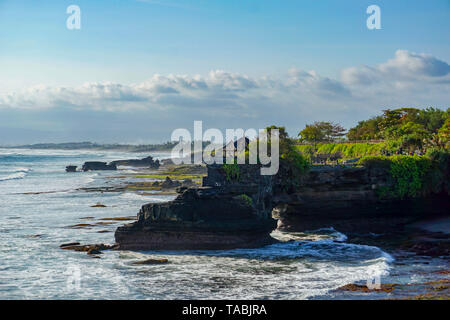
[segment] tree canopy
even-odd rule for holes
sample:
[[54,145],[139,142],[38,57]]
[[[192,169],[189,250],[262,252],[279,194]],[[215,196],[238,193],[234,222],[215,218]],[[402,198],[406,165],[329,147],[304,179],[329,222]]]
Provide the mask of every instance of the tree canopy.
[[[350,141],[359,140],[365,140],[382,139],[396,141],[405,148],[411,149],[424,147],[426,145],[431,145],[442,144],[442,136],[438,133],[447,121],[450,115],[449,108],[445,111],[436,108],[431,107],[424,109],[408,108],[390,109],[384,110],[382,115],[364,121],[360,121],[355,127],[349,130],[347,137]],[[445,133],[443,138],[445,139]]]
[[324,141],[334,141],[339,139],[345,136],[345,130],[340,124],[336,124],[331,122],[315,122],[312,124],[307,125],[303,130],[299,132],[298,136],[299,136],[301,141],[316,143]]

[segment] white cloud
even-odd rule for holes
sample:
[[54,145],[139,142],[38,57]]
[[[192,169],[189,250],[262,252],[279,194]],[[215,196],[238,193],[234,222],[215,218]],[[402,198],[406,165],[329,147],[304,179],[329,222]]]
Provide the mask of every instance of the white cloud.
[[194,120],[211,119],[217,126],[221,125],[226,126],[231,121],[233,125],[250,126],[273,123],[283,125],[300,127],[306,122],[317,120],[330,120],[339,121],[348,126],[359,120],[372,116],[387,107],[414,106],[429,106],[446,107],[450,97],[450,66],[445,62],[427,54],[418,54],[399,49],[393,58],[377,66],[352,67],[341,71],[340,80],[319,75],[316,71],[306,71],[293,68],[283,75],[277,75],[258,77],[218,70],[212,71],[206,75],[154,75],[146,81],[137,84],[103,83],[86,83],[77,87],[53,87],[41,85],[15,92],[0,95],[0,112],[7,110],[58,112],[103,112],[102,116],[132,112],[149,115],[153,120],[166,127],[178,119],[189,121]]
[[353,67],[342,70],[341,77],[342,82],[348,85],[367,85],[379,82],[390,83],[413,82],[421,82],[428,83],[436,81],[448,80],[450,75],[450,66],[445,62],[427,54],[420,54],[414,53],[404,50],[397,50],[394,58],[390,59],[386,62],[374,67],[365,66],[359,67]]

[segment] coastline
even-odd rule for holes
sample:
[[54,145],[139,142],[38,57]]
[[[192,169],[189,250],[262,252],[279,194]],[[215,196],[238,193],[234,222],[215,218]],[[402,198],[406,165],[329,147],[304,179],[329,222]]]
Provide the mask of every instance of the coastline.
[[[9,269],[4,271],[5,276],[12,272],[22,276],[25,288],[34,288],[33,292],[11,288],[1,293],[3,297],[18,298],[25,296],[39,298],[40,286],[46,289],[47,296],[64,299],[83,298],[97,298],[93,293],[100,290],[104,296],[120,299],[143,299],[150,297],[162,299],[187,298],[186,294],[173,285],[178,281],[183,281],[185,289],[189,288],[191,296],[202,299],[225,297],[261,299],[265,298],[292,299],[395,299],[421,298],[429,291],[437,292],[443,296],[446,283],[425,284],[449,277],[435,272],[449,270],[444,265],[448,260],[420,255],[403,254],[404,249],[401,245],[409,236],[407,232],[391,239],[369,234],[355,235],[336,226],[334,230],[316,230],[299,236],[298,232],[284,232],[280,243],[254,249],[191,251],[128,251],[106,250],[101,254],[90,254],[69,250],[62,250],[58,247],[63,243],[78,242],[82,244],[97,243],[113,244],[113,232],[118,226],[132,221],[140,206],[150,202],[167,202],[175,197],[175,189],[159,190],[149,190],[155,180],[163,181],[166,175],[173,175],[175,171],[162,167],[158,173],[153,170],[124,168],[115,172],[63,173],[64,165],[68,161],[66,156],[55,158],[59,163],[51,172],[38,161],[34,167],[22,162],[16,167],[31,168],[24,180],[30,185],[25,191],[23,182],[11,180],[1,185],[9,191],[10,204],[25,211],[20,216],[15,209],[3,212],[4,224],[1,220],[0,230],[13,246],[7,245],[2,250],[9,252],[5,261]],[[390,292],[365,292],[345,290],[329,291],[353,283],[364,285],[368,265],[380,271],[389,269],[389,275],[381,277],[381,285],[396,284]],[[49,283],[60,283],[63,289],[67,280],[66,268],[79,266],[82,271],[82,287],[89,290],[71,293],[48,287]],[[30,272],[19,271],[24,261],[30,261]],[[177,172],[181,181],[193,172]],[[47,183],[56,179],[64,179],[53,187]],[[38,282],[32,275],[40,276],[44,269],[43,280]],[[17,185],[20,192],[11,195],[13,185]],[[80,188],[77,181],[87,181],[88,177],[90,182]],[[126,187],[140,182],[142,189]],[[105,285],[115,288],[120,287],[119,291],[108,291]],[[42,179],[42,185],[33,185],[34,179]],[[320,229],[331,227],[324,219]],[[38,261],[48,261],[51,265],[40,266]],[[384,253],[391,255],[396,260],[385,259]],[[286,291],[286,287],[293,283],[299,284]],[[28,209],[38,207],[38,215]],[[195,272],[186,277],[186,269]],[[105,154],[99,153],[97,158],[102,160]],[[116,157],[115,153],[107,156],[112,160]],[[419,231],[418,236],[424,236],[425,232]],[[23,230],[19,235],[14,230]],[[48,174],[54,175],[49,181]]]

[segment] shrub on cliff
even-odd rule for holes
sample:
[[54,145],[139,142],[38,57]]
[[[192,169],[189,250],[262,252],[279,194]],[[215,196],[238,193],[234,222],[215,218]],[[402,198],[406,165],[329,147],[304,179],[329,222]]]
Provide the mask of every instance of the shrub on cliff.
[[449,154],[445,152],[436,154],[432,157],[424,156],[395,155],[391,157],[381,156],[372,156],[361,159],[357,164],[364,166],[370,169],[376,168],[380,168],[388,171],[392,179],[392,185],[388,187],[383,187],[378,190],[379,196],[383,198],[396,198],[400,199],[424,196],[431,193],[439,193],[444,190],[448,190],[448,174]]
[[234,164],[223,164],[222,169],[224,170],[226,178],[228,182],[237,181],[240,179],[240,173],[239,166],[236,162],[236,159]]
[[368,156],[364,157],[357,162],[356,165],[359,166],[363,166],[370,169],[374,168],[389,169],[391,165],[391,162],[388,156],[377,155],[375,156]]
[[253,202],[252,198],[245,194],[241,194],[243,195],[238,196],[239,199],[244,202],[247,206],[251,207],[253,206]]
[[408,197],[417,197],[428,191],[424,188],[426,184],[426,180],[432,165],[430,158],[419,156],[409,156],[395,155],[390,158],[391,163],[390,172],[395,182],[393,190],[394,197],[402,199]]
[[266,128],[269,133],[271,129],[279,129],[279,148],[280,164],[278,174],[276,175],[277,185],[285,192],[293,192],[297,189],[301,182],[301,180],[305,173],[309,170],[310,166],[309,162],[303,155],[298,152],[295,145],[295,141],[289,137],[284,127],[271,126]]
[[432,162],[432,167],[430,171],[428,180],[430,184],[429,188],[435,193],[443,191],[450,195],[450,155],[449,151],[444,149],[438,148],[435,148],[428,150],[426,155]]

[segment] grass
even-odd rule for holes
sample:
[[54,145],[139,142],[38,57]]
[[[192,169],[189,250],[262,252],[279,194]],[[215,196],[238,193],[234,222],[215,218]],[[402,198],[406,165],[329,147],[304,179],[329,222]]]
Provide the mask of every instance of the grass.
[[147,178],[161,180],[165,180],[168,176],[172,180],[182,180],[187,179],[196,180],[200,180],[206,175],[206,171],[204,167],[200,166],[186,165],[181,165],[177,166],[172,166],[165,169],[159,172],[154,172],[147,174],[133,174],[129,176],[136,178]]
[[320,143],[315,146],[311,145],[295,145],[294,147],[297,151],[306,156],[319,153],[322,154],[326,154],[341,153],[343,157],[342,160],[346,160],[372,155],[381,155],[381,150],[385,147],[385,143],[336,143],[320,144]]
[[168,176],[171,180],[182,180],[187,179],[196,180],[200,180],[205,175],[197,175],[181,174],[177,175],[173,174],[141,174],[137,175],[131,175],[131,177],[138,178],[152,178],[161,180],[165,180]]

